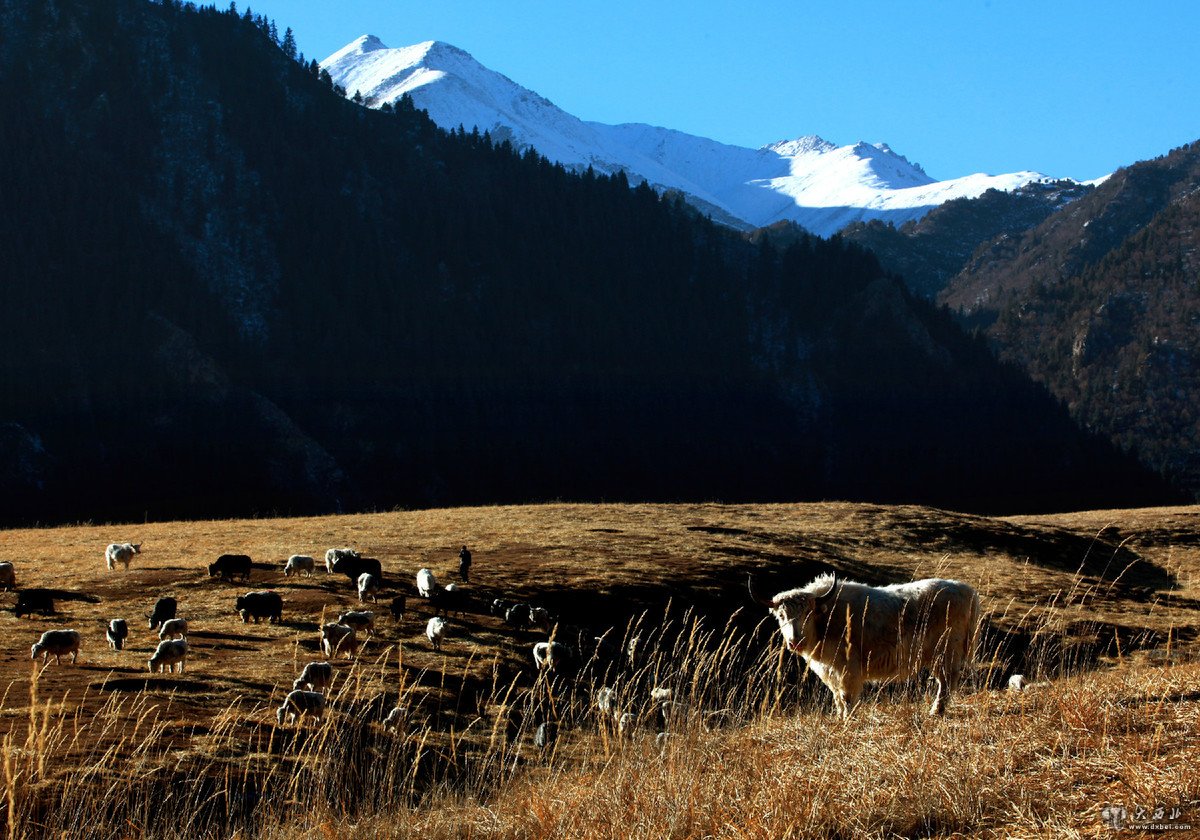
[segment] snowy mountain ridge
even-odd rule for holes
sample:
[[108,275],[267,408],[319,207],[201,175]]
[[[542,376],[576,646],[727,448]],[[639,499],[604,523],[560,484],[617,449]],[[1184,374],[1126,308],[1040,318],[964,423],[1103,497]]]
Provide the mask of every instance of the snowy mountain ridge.
[[760,227],[787,219],[826,237],[854,221],[878,219],[898,224],[919,218],[934,207],[954,198],[978,196],[988,189],[1010,190],[1045,177],[1031,170],[996,176],[977,174],[939,182],[884,143],[838,146],[812,134],[754,149],[735,146],[665,128],[636,123],[615,125],[584,121],[560,109],[544,97],[483,66],[465,51],[436,40],[400,48],[389,48],[374,35],[363,35],[320,63],[349,93],[360,92],[367,106],[378,107],[408,94],[441,128],[477,128],[522,150],[529,147],[569,168],[609,173],[624,171],[633,184],[645,179],[658,190],[677,189],[716,220],[738,227]]

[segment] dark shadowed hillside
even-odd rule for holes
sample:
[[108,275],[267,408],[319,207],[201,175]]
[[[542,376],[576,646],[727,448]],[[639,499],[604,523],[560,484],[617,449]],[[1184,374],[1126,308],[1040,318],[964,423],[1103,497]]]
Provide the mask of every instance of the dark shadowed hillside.
[[574,174],[484,136],[442,133],[411,107],[373,113],[337,95],[315,67],[289,57],[254,15],[125,0],[110,2],[1,0],[0,10],[0,132],[0,190],[10,211],[0,215],[1,307],[14,316],[0,336],[0,518],[6,521],[200,516],[542,499],[756,500],[843,497],[995,510],[1091,507],[1157,501],[1170,496],[1162,482],[1077,429],[1054,401],[910,294],[857,245],[798,237],[784,246],[747,242],[625,178]]

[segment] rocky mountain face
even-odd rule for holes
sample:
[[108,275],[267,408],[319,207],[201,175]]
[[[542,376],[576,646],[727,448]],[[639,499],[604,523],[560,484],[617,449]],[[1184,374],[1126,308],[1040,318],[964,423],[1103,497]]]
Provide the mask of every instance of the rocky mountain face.
[[1039,180],[1009,191],[991,189],[974,199],[962,198],[952,200],[932,210],[919,220],[906,223],[899,227],[879,221],[851,224],[840,233],[843,237],[871,250],[887,269],[902,276],[909,290],[926,299],[935,300],[959,273],[978,256],[1031,229],[1068,204],[1091,193],[1094,187],[1071,181],[1045,182]]
[[1020,235],[994,240],[979,249],[939,298],[974,323],[982,324],[1001,357],[1022,367],[1064,401],[1079,420],[1176,479],[1193,492],[1200,492],[1200,261],[1200,144],[1191,144],[1162,157],[1120,170],[1093,192]]
[[927,502],[960,509],[1037,510],[1143,503],[1175,498],[1167,486],[1098,439],[1082,433],[1048,395],[961,332],[946,315],[911,295],[863,248],[803,235],[750,242],[701,218],[681,200],[629,182],[624,173],[574,172],[477,133],[441,131],[406,98],[384,113],[344,100],[317,64],[300,65],[259,16],[164,3],[0,0],[0,149],[0,191],[12,211],[0,215],[0,309],[17,314],[0,333],[0,518],[5,522],[195,517],[561,499],[649,500],[846,498]]

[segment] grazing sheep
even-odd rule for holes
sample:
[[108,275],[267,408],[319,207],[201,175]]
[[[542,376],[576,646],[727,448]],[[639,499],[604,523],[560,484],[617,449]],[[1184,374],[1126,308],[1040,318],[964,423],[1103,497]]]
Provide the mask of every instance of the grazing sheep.
[[469,599],[468,593],[458,588],[456,584],[451,583],[444,588],[435,588],[431,594],[430,599],[434,607],[435,614],[447,616],[451,613],[461,614],[465,612]]
[[335,623],[327,623],[321,627],[320,635],[322,652],[328,657],[334,658],[340,652],[344,652],[348,658],[353,658],[358,648],[359,644],[354,628],[343,624]]
[[618,737],[632,737],[634,731],[637,726],[637,718],[630,712],[626,712],[621,714],[617,720],[617,733]]
[[558,736],[558,725],[551,721],[540,723],[535,730],[533,739],[534,745],[540,749],[545,749],[553,745]]
[[671,701],[673,697],[673,689],[666,687],[655,687],[650,692],[650,698],[652,702],[661,704]]
[[124,619],[113,619],[108,624],[106,631],[106,639],[111,649],[116,650],[122,650],[129,631],[127,623]]
[[159,636],[160,640],[177,637],[185,639],[188,634],[188,622],[182,618],[173,618],[163,623],[160,629]]
[[599,689],[596,693],[594,701],[595,708],[603,715],[609,716],[614,714],[617,707],[614,689],[606,686]]
[[179,673],[184,673],[188,647],[186,639],[172,639],[160,641],[154,654],[147,662],[150,673],[161,672],[165,669],[173,673],[177,664]]
[[539,670],[543,669],[552,670],[563,667],[571,658],[572,652],[565,644],[554,641],[534,643],[533,648],[533,657],[536,665]]
[[427,568],[423,568],[416,574],[416,582],[419,596],[427,599],[433,597],[433,593],[439,589],[436,579],[431,570]]
[[155,629],[161,624],[176,617],[177,613],[177,602],[175,598],[171,597],[162,597],[157,600],[152,612],[148,614],[150,629]]
[[276,712],[277,721],[280,726],[284,725],[286,719],[297,720],[306,715],[310,715],[319,720],[323,718],[326,708],[326,700],[325,695],[319,692],[296,689],[290,692]]
[[407,596],[402,594],[394,597],[389,606],[389,610],[394,620],[398,621],[402,620],[406,609]]
[[1025,692],[1032,689],[1044,687],[1050,683],[1044,681],[1040,682],[1034,682],[1022,674],[1014,674],[1009,679],[1007,686],[1009,691],[1016,692]]
[[386,729],[396,732],[402,732],[408,728],[409,711],[407,707],[399,706],[395,706],[389,713],[383,724]]
[[539,627],[548,632],[552,629],[553,622],[549,612],[545,609],[540,607],[530,607],[530,621],[531,625]]
[[36,659],[40,652],[44,664],[48,663],[48,656],[54,656],[56,664],[60,664],[60,657],[69,653],[71,657],[71,663],[75,664],[81,643],[81,635],[76,629],[57,629],[45,631],[39,641],[31,646],[31,659]]
[[293,682],[293,690],[299,690],[307,687],[311,690],[317,690],[328,689],[333,682],[334,672],[333,666],[328,662],[309,662],[305,666],[298,678]]
[[126,543],[120,544],[113,543],[108,546],[105,553],[107,568],[110,570],[115,570],[117,562],[122,563],[125,569],[128,570],[129,565],[134,555],[140,553],[141,544]]
[[346,625],[354,628],[356,632],[373,633],[374,629],[374,613],[371,611],[347,611],[338,615],[337,623]]
[[266,618],[273,623],[277,623],[281,620],[282,606],[282,598],[277,592],[266,590],[268,591],[254,591],[238,597],[235,602],[235,610],[242,619],[243,623],[248,623],[249,618],[253,617],[255,624],[259,623],[260,618]]
[[16,589],[15,574],[14,564],[10,562],[0,562],[0,586],[4,591],[8,591]]
[[531,606],[525,603],[518,603],[511,606],[505,615],[505,623],[517,630],[524,630],[528,629],[531,623]]
[[435,616],[430,618],[427,624],[426,635],[435,651],[440,651],[442,642],[447,634],[449,625],[445,619],[440,617]]
[[361,556],[358,551],[348,548],[331,548],[326,551],[325,557],[326,569],[327,573],[333,573],[335,565],[339,559],[351,557],[357,558]]
[[288,578],[294,574],[298,576],[302,573],[306,575],[312,575],[315,570],[315,561],[313,557],[305,555],[292,555],[287,560],[284,567],[284,573]]
[[18,592],[17,601],[14,607],[14,614],[19,618],[23,615],[30,615],[35,612],[45,615],[55,614],[53,595],[51,590],[39,589],[26,589]]
[[489,614],[495,617],[503,619],[507,612],[515,603],[501,598],[495,598],[492,602],[489,608]]
[[240,577],[244,582],[250,579],[253,564],[250,556],[242,554],[223,554],[213,563],[208,566],[209,577],[219,577],[223,580],[232,583],[235,577]]
[[357,580],[358,600],[364,603],[369,596],[372,602],[377,602],[377,597],[380,586],[380,579],[372,573],[364,572]]

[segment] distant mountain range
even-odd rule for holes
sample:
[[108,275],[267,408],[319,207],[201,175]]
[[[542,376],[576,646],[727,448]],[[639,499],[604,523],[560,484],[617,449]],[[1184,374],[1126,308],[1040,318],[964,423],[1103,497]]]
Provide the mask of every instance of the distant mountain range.
[[952,199],[976,197],[990,189],[1009,190],[1046,178],[1038,172],[1026,171],[992,176],[981,173],[939,182],[882,143],[840,146],[810,135],[751,150],[668,129],[642,124],[609,125],[578,119],[534,92],[484,66],[463,50],[436,40],[393,50],[375,36],[363,35],[320,63],[350,95],[358,94],[367,106],[391,105],[406,93],[442,128],[487,131],[495,142],[509,140],[519,151],[531,147],[554,162],[582,171],[591,166],[597,173],[625,172],[634,185],[644,179],[658,191],[679,190],[689,202],[722,223],[741,228],[758,228],[781,222],[794,222],[811,232],[828,237],[853,222],[879,220],[901,225]]

